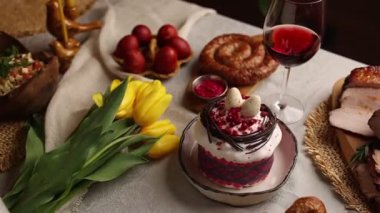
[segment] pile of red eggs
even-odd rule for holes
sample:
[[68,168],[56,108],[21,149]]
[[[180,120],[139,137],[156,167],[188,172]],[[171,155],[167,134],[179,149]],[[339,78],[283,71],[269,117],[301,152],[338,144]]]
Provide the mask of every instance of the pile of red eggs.
[[[115,57],[125,71],[138,74],[142,74],[147,70],[151,70],[156,73],[161,74],[170,74],[176,71],[179,62],[188,59],[191,55],[191,48],[187,41],[178,36],[176,28],[170,24],[166,24],[159,29],[157,35],[153,36],[150,29],[144,25],[139,25],[135,26],[130,34],[123,37],[118,43],[115,52],[113,53]],[[153,39],[156,39],[157,48],[152,49],[151,43]]]

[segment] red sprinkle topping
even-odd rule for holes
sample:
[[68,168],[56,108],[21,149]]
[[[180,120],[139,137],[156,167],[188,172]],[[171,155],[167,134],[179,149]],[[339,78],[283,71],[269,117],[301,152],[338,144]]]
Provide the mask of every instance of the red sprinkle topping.
[[202,81],[197,85],[195,86],[194,90],[197,95],[206,98],[212,98],[216,97],[220,95],[224,92],[225,88],[225,86],[221,81],[212,79],[206,79]]
[[[231,136],[237,136],[251,133],[255,130],[251,127],[255,124],[257,124],[257,131],[261,131],[265,129],[262,125],[259,120],[254,117],[245,117],[241,115],[241,107],[232,108],[227,110],[225,108],[225,104],[224,99],[215,105],[215,108],[209,112],[209,115],[221,131]],[[269,116],[268,112],[262,107],[261,116],[265,117]]]

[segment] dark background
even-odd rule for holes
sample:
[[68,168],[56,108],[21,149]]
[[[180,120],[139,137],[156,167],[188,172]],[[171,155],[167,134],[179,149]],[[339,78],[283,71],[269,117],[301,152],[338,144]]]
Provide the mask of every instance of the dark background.
[[[325,34],[322,43],[322,48],[327,50],[370,65],[380,65],[380,0],[325,0]],[[262,27],[264,20],[264,16],[260,10],[258,0],[186,0],[203,6],[216,9],[218,13],[250,24],[255,26]]]

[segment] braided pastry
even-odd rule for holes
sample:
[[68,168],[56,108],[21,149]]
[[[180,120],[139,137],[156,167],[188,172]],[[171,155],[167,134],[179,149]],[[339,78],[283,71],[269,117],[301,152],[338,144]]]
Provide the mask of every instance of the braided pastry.
[[229,84],[237,86],[253,85],[259,81],[266,78],[278,68],[278,63],[267,54],[263,45],[261,36],[255,36],[251,37],[246,35],[236,34],[226,34],[217,37],[212,40],[206,45],[202,51],[199,59],[201,72],[219,75],[229,82]]

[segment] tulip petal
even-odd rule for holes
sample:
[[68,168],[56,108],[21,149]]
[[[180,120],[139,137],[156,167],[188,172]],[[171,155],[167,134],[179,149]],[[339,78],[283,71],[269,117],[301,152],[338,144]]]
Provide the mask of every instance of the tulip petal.
[[176,130],[176,128],[175,126],[170,120],[166,119],[167,120],[163,120],[157,121],[147,126],[145,126],[141,129],[140,133],[146,135],[154,137],[159,137],[168,134],[174,134]]
[[162,85],[161,81],[157,80],[156,80],[152,82],[148,82],[146,85],[142,86],[137,95],[137,100],[143,100],[147,97],[149,97],[149,99],[152,95],[152,93],[166,93],[166,88]]
[[178,136],[174,135],[165,135],[162,137],[157,141],[155,143],[149,151],[148,154],[149,157],[153,159],[157,159],[162,157],[173,151],[173,150],[177,148],[179,143],[180,139]]
[[110,89],[111,92],[117,88],[122,82],[118,79],[114,79],[111,84]]
[[127,108],[133,108],[133,104],[135,100],[136,96],[136,92],[138,89],[142,84],[142,83],[143,82],[135,80],[137,81],[132,81],[129,83],[123,99],[121,104],[119,110],[127,110]]
[[125,110],[122,110],[118,111],[116,115],[116,119],[120,119],[131,118],[131,116],[132,118],[133,108],[129,108]]
[[102,107],[104,102],[102,93],[98,93],[100,92],[93,94],[92,98],[94,102],[98,107]]
[[139,125],[144,126],[148,125],[159,119],[152,120],[152,121],[148,123],[141,120],[146,120],[148,116],[152,116],[146,114],[149,109],[150,108],[154,107],[155,104],[161,100],[164,95],[165,97],[165,91],[166,91],[160,82],[161,81],[154,81],[152,82],[151,82],[145,87],[143,91],[140,91],[136,98],[135,108],[134,119]]
[[[134,112],[133,115],[135,122],[141,126],[146,126],[151,124],[158,120],[161,116],[166,110],[170,104],[172,99],[172,95],[168,94],[164,94],[162,97],[162,94],[155,94],[152,98],[146,99],[137,104]],[[150,102],[148,104],[144,105],[144,104],[148,102]]]
[[136,102],[141,102],[139,101],[143,99],[143,97],[142,93],[149,87],[150,83],[151,82],[142,82],[142,85],[137,89],[136,94]]

